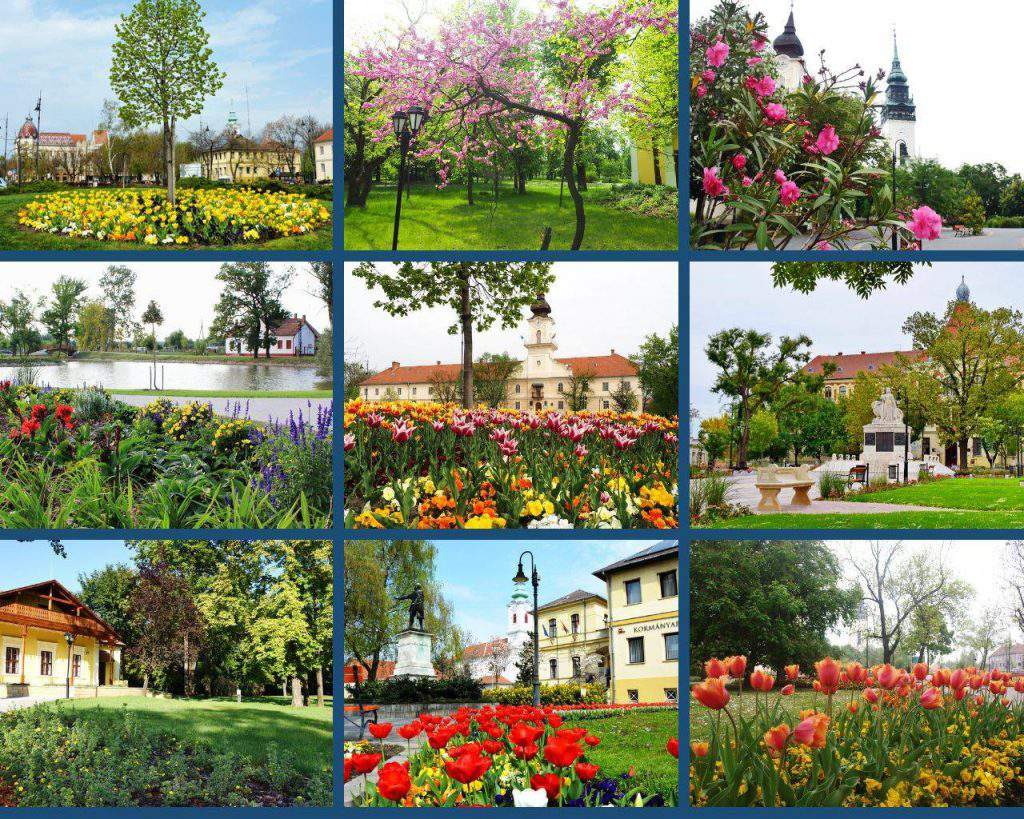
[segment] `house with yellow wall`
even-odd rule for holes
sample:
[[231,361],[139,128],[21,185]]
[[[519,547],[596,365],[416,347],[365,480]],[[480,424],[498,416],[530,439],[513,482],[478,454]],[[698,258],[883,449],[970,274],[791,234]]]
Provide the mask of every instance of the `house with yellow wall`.
[[606,584],[612,703],[677,701],[679,686],[679,602],[678,589],[679,547],[677,541],[663,541],[593,572]]
[[676,134],[671,147],[659,148],[657,166],[654,160],[654,152],[650,146],[646,147],[630,146],[630,158],[631,180],[634,184],[663,185],[673,188],[677,187],[679,154],[678,145],[678,134]]
[[609,663],[607,602],[604,597],[595,593],[577,589],[538,608],[538,621],[540,625],[539,648],[540,659],[539,678],[541,683],[549,685],[572,682],[607,684]]
[[72,697],[92,697],[128,693],[127,682],[122,679],[122,652],[124,644],[116,630],[56,580],[43,582],[0,592],[0,700],[7,697],[60,698],[68,691]]
[[228,135],[213,151],[210,159],[211,177],[215,180],[238,183],[252,181],[257,179],[290,178],[301,172],[301,151],[271,140],[257,142],[236,133]]

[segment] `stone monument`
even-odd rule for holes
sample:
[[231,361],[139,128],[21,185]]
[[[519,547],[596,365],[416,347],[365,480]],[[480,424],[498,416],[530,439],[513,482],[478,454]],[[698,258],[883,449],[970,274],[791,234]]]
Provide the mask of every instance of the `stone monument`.
[[[873,480],[879,477],[883,477],[890,481],[903,481],[902,471],[905,447],[910,444],[902,410],[898,406],[890,389],[886,388],[881,397],[872,404],[873,418],[869,424],[864,425],[863,450],[860,460],[868,466],[868,479]],[[893,475],[890,468],[894,466],[899,471]]]
[[[404,600],[409,601],[408,614],[408,627],[397,635],[397,660],[394,672],[394,677],[434,677],[435,673],[432,662],[432,653],[433,635],[424,629],[424,597],[421,585],[417,583],[412,592],[395,599],[397,603]],[[418,619],[418,629],[414,626]]]

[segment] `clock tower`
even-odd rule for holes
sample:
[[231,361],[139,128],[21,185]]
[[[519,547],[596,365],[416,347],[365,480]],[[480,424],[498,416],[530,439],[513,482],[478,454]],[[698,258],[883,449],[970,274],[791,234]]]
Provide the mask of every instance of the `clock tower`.
[[910,91],[908,79],[901,66],[896,39],[895,30],[893,36],[893,57],[892,66],[889,76],[885,103],[882,108],[882,132],[901,165],[917,157],[916,136],[916,106]]

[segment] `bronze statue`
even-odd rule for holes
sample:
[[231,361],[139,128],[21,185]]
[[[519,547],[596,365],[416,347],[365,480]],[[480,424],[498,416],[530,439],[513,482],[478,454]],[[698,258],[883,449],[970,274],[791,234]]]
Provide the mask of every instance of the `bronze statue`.
[[414,620],[418,618],[419,624],[419,630],[424,632],[424,596],[422,586],[418,583],[416,583],[412,592],[408,594],[395,598],[395,602],[399,602],[405,600],[409,600],[408,615],[409,619],[408,624],[408,630],[414,630]]

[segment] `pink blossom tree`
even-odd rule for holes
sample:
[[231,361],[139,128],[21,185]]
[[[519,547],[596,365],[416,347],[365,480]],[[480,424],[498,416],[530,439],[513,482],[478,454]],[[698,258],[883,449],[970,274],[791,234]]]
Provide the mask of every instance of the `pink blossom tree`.
[[[612,112],[630,104],[630,86],[608,82],[617,53],[645,27],[668,33],[677,29],[677,14],[658,12],[654,3],[619,1],[610,8],[584,11],[563,0],[546,4],[534,15],[513,14],[508,0],[498,0],[496,16],[492,10],[478,9],[456,20],[443,21],[434,37],[423,36],[413,27],[401,36],[395,49],[368,49],[358,70],[380,81],[383,92],[369,103],[389,123],[390,113],[416,104],[425,107],[431,118],[456,117],[466,139],[452,145],[422,134],[416,155],[436,158],[443,186],[453,164],[463,164],[470,155],[490,157],[511,139],[526,143],[540,134],[564,131],[563,173],[575,208],[576,225],[571,248],[580,249],[585,231],[584,202],[575,179],[575,153],[586,125],[607,119]],[[394,139],[386,124],[376,134],[377,140]],[[477,123],[489,123],[488,127],[472,128]]]

